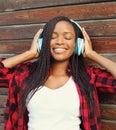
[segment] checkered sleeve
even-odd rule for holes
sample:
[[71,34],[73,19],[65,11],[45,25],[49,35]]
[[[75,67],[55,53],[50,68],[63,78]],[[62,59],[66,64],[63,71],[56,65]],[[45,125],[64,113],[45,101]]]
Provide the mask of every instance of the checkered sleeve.
[[0,87],[7,87],[9,88],[9,92],[6,104],[4,117],[5,129],[11,130],[15,129],[15,128],[19,130],[20,129],[22,130],[24,126],[20,125],[23,121],[23,118],[19,118],[18,111],[19,113],[18,109],[19,109],[18,107],[20,106],[19,103],[20,100],[19,99],[21,93],[23,90],[23,86],[25,85],[21,85],[22,81],[24,81],[24,79],[28,76],[30,71],[30,67],[32,63],[30,62],[23,63],[19,64],[11,69],[6,68],[1,61],[3,60],[1,58],[0,61]]
[[0,87],[8,87],[8,78],[6,76],[9,70],[8,69],[7,67],[6,69],[1,61],[4,59],[0,58]]
[[6,67],[4,67],[4,63],[3,65],[2,60],[4,59],[0,58],[0,87],[9,87],[11,82],[14,81],[14,83],[20,81],[18,80],[22,81],[22,79],[24,79],[28,73],[30,68],[31,62],[23,63],[16,66],[10,69]]
[[105,70],[98,68],[92,67],[94,66],[89,66],[87,69],[87,71],[90,77],[90,83],[94,84],[97,89],[102,92],[115,93],[116,93],[116,79],[110,74],[112,73],[110,73]]

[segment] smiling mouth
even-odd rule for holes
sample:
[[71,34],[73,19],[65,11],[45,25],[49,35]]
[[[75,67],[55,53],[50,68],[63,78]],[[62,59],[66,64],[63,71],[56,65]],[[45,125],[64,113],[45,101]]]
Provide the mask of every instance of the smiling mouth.
[[53,49],[55,53],[62,53],[66,51],[68,49],[64,48],[55,48]]

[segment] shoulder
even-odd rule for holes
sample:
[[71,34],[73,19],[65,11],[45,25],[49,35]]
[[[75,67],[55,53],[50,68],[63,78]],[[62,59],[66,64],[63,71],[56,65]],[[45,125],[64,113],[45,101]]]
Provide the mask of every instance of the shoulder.
[[87,65],[86,70],[88,74],[91,78],[104,79],[106,79],[115,80],[112,74],[106,70],[106,69],[94,66],[88,66]]
[[[105,88],[105,90],[105,91],[109,92],[113,91],[111,92],[116,91],[114,89],[116,88],[116,79],[114,79],[113,75],[111,73],[104,69],[93,66],[89,66],[85,69],[87,69],[87,72],[90,78],[90,83],[94,84],[95,86],[101,88],[99,87]],[[114,90],[110,90],[109,88],[112,88]],[[107,90],[106,88],[108,88]]]
[[21,77],[25,77],[30,73],[31,67],[33,63],[31,61],[22,63],[15,66],[16,67],[10,68],[5,67],[3,63],[2,62],[3,58],[0,58],[0,78],[6,78],[10,80],[11,79],[13,79],[11,78],[18,76],[16,77],[20,77],[20,75],[24,75]]
[[86,70],[87,72],[90,76],[93,75],[105,77],[109,77],[113,78],[113,77],[110,72],[109,73],[106,69],[94,66],[86,66]]

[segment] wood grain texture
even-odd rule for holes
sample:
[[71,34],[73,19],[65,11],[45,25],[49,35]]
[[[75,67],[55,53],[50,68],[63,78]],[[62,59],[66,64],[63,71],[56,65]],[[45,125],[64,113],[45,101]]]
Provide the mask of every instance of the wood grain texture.
[[[3,122],[4,120],[4,114],[3,109],[0,109],[0,122]],[[0,130],[1,130],[1,129],[0,128]]]
[[[9,26],[1,27],[0,30],[0,38],[1,40],[20,39],[24,39],[33,38],[33,37],[39,28],[43,26],[43,24],[33,24],[35,25],[29,24],[31,25],[25,25]],[[116,20],[115,20],[109,19],[111,20],[102,21],[96,20],[98,21],[93,21],[79,22],[82,27],[85,27],[86,30],[91,37],[105,37],[114,36],[112,37],[116,36]]]
[[101,104],[100,108],[101,112],[101,115],[102,119],[109,120],[114,120],[115,122],[116,118],[116,105],[115,105]]
[[3,95],[7,95],[8,93],[8,89],[6,88],[1,88],[0,86],[0,94]]
[[48,8],[34,9],[18,11],[11,12],[5,13],[0,13],[0,25],[5,25],[18,24],[35,23],[46,22],[50,19],[56,16],[62,15],[67,16],[72,19],[77,20],[101,19],[112,18],[116,16],[116,2],[112,2],[108,3],[104,3],[92,4],[80,5],[76,4],[71,6],[64,6]]
[[103,37],[105,38],[101,37],[96,37],[98,38],[91,38],[93,45],[93,49],[97,51],[99,53],[116,53],[116,37]]
[[96,37],[100,36],[101,37],[105,36],[106,37],[111,36],[115,37],[116,35],[116,19],[110,19],[106,20],[97,20],[91,21],[87,22],[89,21],[83,22],[81,22],[80,25],[86,29],[90,36],[95,36]]
[[[71,1],[65,0],[0,0],[0,56],[5,57],[9,57],[23,52],[30,48],[31,43],[33,38],[35,34],[39,28],[44,26],[47,21],[55,16],[64,15],[75,20],[79,22],[81,26],[85,28],[91,38],[94,50],[95,50],[100,54],[116,62],[116,0],[69,0]],[[100,103],[100,107],[102,120],[102,130],[116,130],[116,94],[103,93],[99,92],[98,94]],[[0,88],[0,130],[4,130],[4,123],[3,125],[4,119],[3,115],[4,113],[4,109],[6,102],[8,91],[8,89],[4,88]],[[101,67],[92,61],[88,60],[85,60],[89,66],[91,64]]]
[[[32,39],[28,39],[30,40],[8,40],[0,41],[0,53],[3,54],[18,54],[23,52],[29,49],[31,45]],[[93,37],[91,38],[92,42],[94,51],[95,50],[99,53],[116,53],[116,38],[110,37],[98,37],[96,38]]]
[[6,95],[2,95],[0,92],[0,108],[4,108],[5,104],[6,106],[6,102],[7,96]]
[[65,0],[58,0],[60,1],[56,0],[43,0],[45,1],[41,0],[0,0],[0,12],[7,11],[15,10],[26,9],[35,8],[44,7],[59,6],[64,5],[68,5],[72,4],[71,5],[75,4],[88,3],[103,2],[111,2],[111,0],[69,0],[71,1],[67,0],[69,1]]
[[116,94],[104,93],[99,92],[99,99],[101,104],[112,104],[116,105]]
[[0,42],[0,53],[3,54],[18,54],[23,52],[29,49],[31,45],[32,40],[13,40],[9,41],[4,41]]
[[2,123],[0,123],[0,130],[4,130],[4,124]]
[[102,128],[100,129],[105,130],[115,130],[116,128],[116,122],[106,121],[102,121]]

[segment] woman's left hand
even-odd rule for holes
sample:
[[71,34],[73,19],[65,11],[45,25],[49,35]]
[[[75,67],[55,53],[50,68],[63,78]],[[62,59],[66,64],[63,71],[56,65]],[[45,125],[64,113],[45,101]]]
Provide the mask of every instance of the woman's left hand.
[[86,58],[90,58],[90,53],[94,52],[93,51],[92,44],[91,40],[89,36],[83,27],[82,30],[85,42],[84,40],[84,42],[85,46],[84,44],[84,51],[83,56]]

